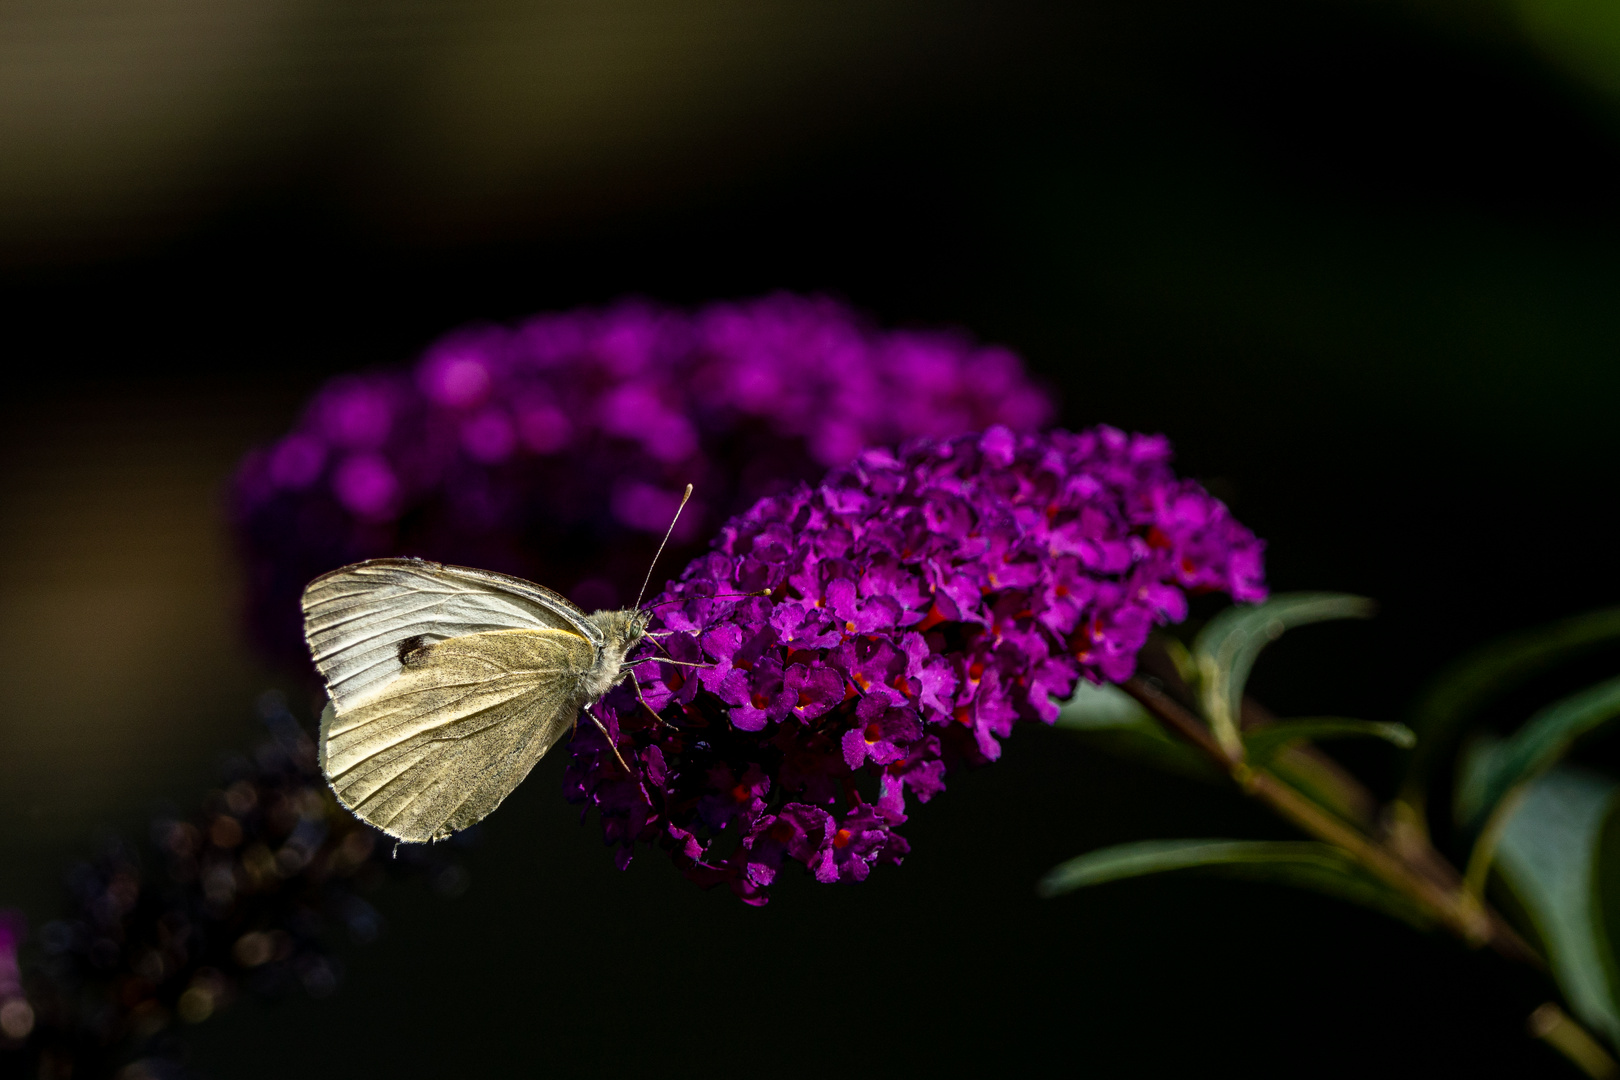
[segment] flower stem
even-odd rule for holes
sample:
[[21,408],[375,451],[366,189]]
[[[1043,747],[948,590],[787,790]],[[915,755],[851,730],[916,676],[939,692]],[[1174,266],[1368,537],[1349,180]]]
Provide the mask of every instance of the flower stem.
[[1589,1033],[1566,1014],[1556,1003],[1548,1002],[1537,1008],[1530,1016],[1527,1025],[1529,1034],[1546,1042],[1594,1080],[1613,1080],[1620,1075],[1620,1066],[1601,1044]]
[[1430,846],[1420,852],[1405,851],[1366,834],[1315,803],[1266,769],[1253,767],[1225,749],[1197,716],[1153,683],[1139,676],[1121,685],[1124,690],[1233,777],[1238,786],[1305,832],[1344,851],[1371,874],[1419,905],[1471,947],[1487,945],[1506,957],[1540,969],[1545,966],[1540,956],[1500,917],[1464,886],[1460,875]]

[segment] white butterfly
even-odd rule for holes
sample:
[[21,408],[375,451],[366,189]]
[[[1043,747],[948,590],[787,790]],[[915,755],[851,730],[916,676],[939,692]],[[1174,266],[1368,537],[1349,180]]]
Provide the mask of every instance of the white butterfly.
[[321,718],[318,760],[338,800],[362,820],[403,841],[420,842],[442,839],[491,813],[578,718],[581,712],[629,674],[625,657],[644,638],[651,613],[636,608],[587,614],[562,595],[514,576],[414,559],[377,559],[351,565],[314,579],[303,594],[305,637],[331,699]]

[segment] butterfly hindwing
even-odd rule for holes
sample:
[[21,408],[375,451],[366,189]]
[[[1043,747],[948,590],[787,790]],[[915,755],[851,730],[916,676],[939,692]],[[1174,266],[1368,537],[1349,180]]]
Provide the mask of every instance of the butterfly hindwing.
[[360,818],[401,840],[419,842],[440,839],[483,818],[500,804],[551,746],[572,726],[584,701],[581,676],[595,663],[596,645],[579,633],[549,629],[474,632],[418,647],[391,680],[336,704],[322,720],[321,764],[339,800]]
[[505,629],[553,629],[572,632],[594,645],[601,644],[601,632],[578,607],[552,591],[514,576],[411,559],[377,559],[348,566],[314,579],[302,596],[306,640],[338,712],[403,671],[402,654],[444,639]]

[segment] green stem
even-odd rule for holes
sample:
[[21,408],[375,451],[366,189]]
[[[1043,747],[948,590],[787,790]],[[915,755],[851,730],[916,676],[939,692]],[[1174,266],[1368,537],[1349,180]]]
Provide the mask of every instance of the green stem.
[[1530,1034],[1548,1043],[1593,1080],[1616,1080],[1620,1075],[1620,1066],[1599,1041],[1572,1019],[1555,1003],[1549,1002],[1537,1008],[1528,1019],[1527,1027]]
[[[1138,677],[1125,683],[1122,688],[1231,775],[1239,787],[1308,834],[1340,848],[1372,874],[1416,903],[1472,947],[1488,945],[1504,956],[1543,969],[1543,960],[1504,920],[1467,889],[1460,877],[1432,848],[1412,859],[1356,828],[1321,807],[1265,769],[1246,766],[1238,752],[1229,751],[1191,711],[1149,681]],[[1445,881],[1435,879],[1434,867],[1446,868]]]

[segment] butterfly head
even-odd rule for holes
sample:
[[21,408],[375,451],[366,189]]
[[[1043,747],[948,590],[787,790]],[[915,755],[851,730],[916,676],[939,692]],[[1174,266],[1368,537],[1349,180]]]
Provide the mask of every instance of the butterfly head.
[[608,644],[626,653],[643,639],[652,616],[652,611],[641,609],[622,609],[611,611],[599,610],[588,618],[601,629]]

